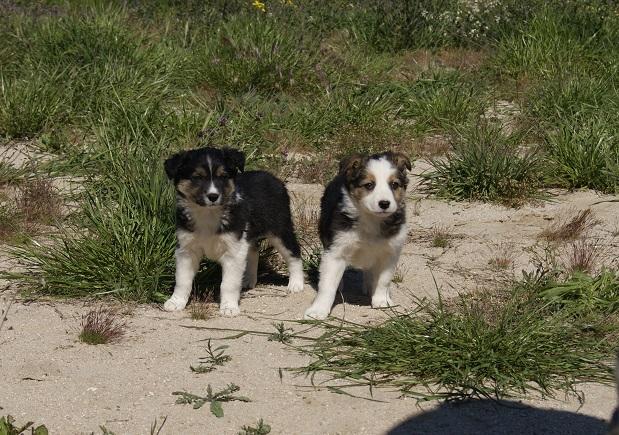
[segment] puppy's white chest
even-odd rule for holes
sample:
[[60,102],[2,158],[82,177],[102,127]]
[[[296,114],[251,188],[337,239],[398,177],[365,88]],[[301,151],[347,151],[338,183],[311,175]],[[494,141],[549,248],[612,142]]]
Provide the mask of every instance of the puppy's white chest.
[[192,251],[202,257],[206,257],[212,260],[217,261],[225,254],[229,252],[234,254],[235,248],[240,242],[232,233],[219,234],[213,233],[207,234],[199,232],[179,232],[178,239],[181,249],[187,249]]

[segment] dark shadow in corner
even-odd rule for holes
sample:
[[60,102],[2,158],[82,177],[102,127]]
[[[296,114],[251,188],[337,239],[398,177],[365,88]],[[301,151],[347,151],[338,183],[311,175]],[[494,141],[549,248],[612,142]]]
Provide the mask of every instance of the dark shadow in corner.
[[572,412],[531,407],[517,402],[509,401],[479,400],[469,400],[464,402],[454,403],[444,403],[438,408],[413,417],[388,430],[387,435],[470,435],[485,434],[508,435],[526,435],[530,434],[549,435],[606,435],[609,426],[604,420],[589,416]]

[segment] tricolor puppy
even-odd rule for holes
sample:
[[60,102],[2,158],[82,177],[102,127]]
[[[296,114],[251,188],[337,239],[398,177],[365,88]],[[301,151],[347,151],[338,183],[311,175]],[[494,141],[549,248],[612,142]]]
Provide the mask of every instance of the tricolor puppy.
[[166,311],[182,310],[186,306],[192,287],[193,279],[204,256],[222,264],[222,280],[220,288],[220,311],[222,315],[233,316],[239,314],[239,300],[242,286],[253,289],[257,280],[258,255],[257,244],[260,239],[268,239],[286,260],[290,274],[288,290],[292,292],[301,291],[305,286],[299,245],[294,232],[288,193],[283,183],[270,173],[262,171],[244,171],[245,157],[243,153],[232,149],[201,148],[176,154],[165,161],[165,170],[169,178],[174,181],[177,198],[176,213],[177,217],[176,282],[173,296],[163,305]]
[[351,266],[364,270],[364,293],[370,294],[373,308],[387,307],[393,304],[389,294],[389,287],[407,232],[405,221],[405,193],[408,182],[405,170],[411,170],[411,163],[404,154],[387,152],[369,156],[353,155],[340,162],[339,174],[328,185],[321,200],[321,212],[319,224],[319,231],[324,250],[320,262],[318,293],[312,304],[305,312],[305,318],[324,319],[329,314],[346,267]]

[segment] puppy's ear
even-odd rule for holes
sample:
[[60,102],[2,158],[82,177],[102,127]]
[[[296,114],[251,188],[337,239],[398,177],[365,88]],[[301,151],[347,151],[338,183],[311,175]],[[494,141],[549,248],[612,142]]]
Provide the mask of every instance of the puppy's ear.
[[223,148],[222,150],[225,163],[228,167],[233,168],[239,172],[243,172],[245,164],[245,155],[243,152],[233,149],[227,148]]
[[413,170],[412,169],[412,166],[410,160],[405,154],[397,152],[398,153],[393,153],[393,161],[396,166],[400,172],[403,172],[405,168],[409,171]]
[[187,152],[183,151],[173,155],[167,159],[164,163],[165,171],[169,179],[175,179],[176,175],[186,156]]
[[351,155],[346,157],[340,161],[339,168],[339,175],[345,175],[347,179],[353,178],[355,174],[357,174],[365,162],[367,156],[357,153]]

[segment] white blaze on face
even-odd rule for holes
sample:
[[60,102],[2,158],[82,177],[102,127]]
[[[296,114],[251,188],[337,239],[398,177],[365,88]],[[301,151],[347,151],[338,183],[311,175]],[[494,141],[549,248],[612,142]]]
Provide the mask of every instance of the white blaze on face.
[[365,196],[361,201],[365,208],[374,213],[381,214],[391,214],[397,210],[397,204],[389,183],[397,173],[397,170],[390,161],[385,158],[379,159],[372,159],[368,161],[366,169],[367,173],[372,175],[375,180],[375,188]]

